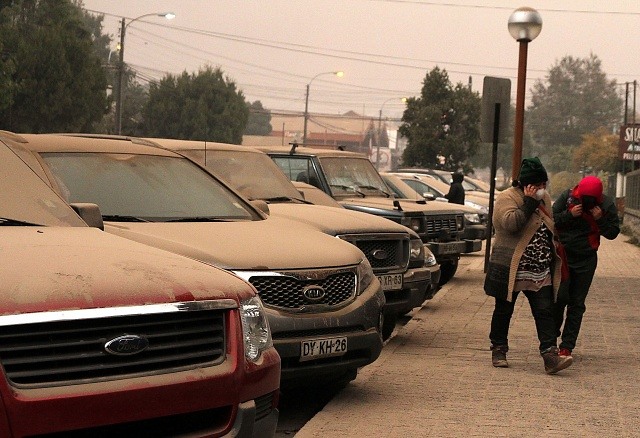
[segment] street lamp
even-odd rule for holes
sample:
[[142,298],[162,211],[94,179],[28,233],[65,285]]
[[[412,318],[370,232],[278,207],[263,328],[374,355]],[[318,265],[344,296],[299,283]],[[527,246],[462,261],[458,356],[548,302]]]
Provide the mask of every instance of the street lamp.
[[[398,98],[397,97],[393,97],[384,101],[379,111],[379,119],[378,132],[380,135],[381,131],[382,114],[384,106],[387,102],[394,100],[398,100]],[[380,138],[378,138],[376,150],[376,169],[379,170],[380,152]],[[404,103],[408,102],[406,97],[401,97],[403,98],[399,98],[400,102]]]
[[527,46],[529,42],[533,40],[540,34],[542,27],[542,19],[539,13],[535,9],[528,7],[520,7],[513,12],[509,18],[508,23],[508,29],[512,37],[519,42],[519,58],[517,80],[515,124],[512,167],[512,180],[516,180],[518,176],[522,158],[525,89],[527,58]]
[[121,18],[121,26],[119,50],[118,83],[116,98],[115,119],[115,126],[117,134],[120,135],[122,126],[122,88],[124,72],[124,47],[125,35],[127,27],[134,22],[145,17],[156,16],[163,17],[169,20],[175,18],[175,14],[171,12],[165,12],[163,13],[150,13],[141,15],[131,20],[125,24],[125,18]]
[[334,75],[340,78],[344,76],[344,71],[332,71],[330,72],[323,72],[316,75],[312,78],[306,86],[305,108],[304,113],[303,143],[301,144],[306,145],[307,133],[307,127],[309,116],[308,109],[309,95],[309,91],[311,83],[318,77],[323,75],[327,75],[329,74]]

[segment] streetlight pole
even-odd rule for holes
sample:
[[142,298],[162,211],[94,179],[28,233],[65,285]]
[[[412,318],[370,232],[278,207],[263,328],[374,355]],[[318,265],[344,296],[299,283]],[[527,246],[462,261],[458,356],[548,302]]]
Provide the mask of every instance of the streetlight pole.
[[332,71],[330,72],[323,72],[316,75],[307,83],[306,88],[305,103],[304,118],[303,137],[302,146],[306,145],[307,135],[307,128],[309,116],[308,107],[310,86],[313,81],[318,77],[322,75],[332,74],[340,78],[344,76],[344,72],[340,71]]
[[512,180],[515,181],[518,176],[522,158],[523,135],[524,119],[524,103],[525,97],[527,57],[528,43],[534,39],[540,34],[542,27],[542,19],[539,13],[535,9],[528,7],[522,7],[515,10],[508,19],[508,29],[512,37],[519,42],[519,56],[517,80],[516,108],[515,117],[515,125],[512,166]]
[[[379,135],[377,136],[380,136],[381,130],[382,114],[384,106],[386,103],[392,100],[396,100],[398,98],[394,97],[388,99],[383,102],[379,111],[379,118],[378,131]],[[377,139],[376,154],[376,170],[379,170],[380,154],[380,138]],[[405,96],[398,100],[404,103],[408,100]]]
[[127,27],[134,22],[145,17],[156,16],[163,17],[167,19],[171,19],[175,18],[175,14],[168,12],[163,13],[154,13],[144,14],[137,17],[126,23],[124,16],[121,20],[118,69],[117,88],[115,114],[115,130],[118,135],[121,135],[122,121],[123,89],[124,65],[124,49],[125,35]]

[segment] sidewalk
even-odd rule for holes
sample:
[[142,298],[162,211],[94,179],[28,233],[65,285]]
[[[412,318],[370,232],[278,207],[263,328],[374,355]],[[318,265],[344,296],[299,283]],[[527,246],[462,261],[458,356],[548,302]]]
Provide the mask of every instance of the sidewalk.
[[587,301],[587,308],[571,367],[555,375],[545,374],[528,302],[524,296],[518,298],[510,332],[509,369],[493,368],[490,359],[488,332],[494,301],[483,292],[484,252],[463,257],[457,275],[405,325],[387,344],[378,360],[362,370],[358,376],[296,434],[296,438],[323,437],[538,437],[594,436],[640,437],[640,248],[625,242],[629,239],[621,234],[614,242],[603,239],[599,252],[599,265]]

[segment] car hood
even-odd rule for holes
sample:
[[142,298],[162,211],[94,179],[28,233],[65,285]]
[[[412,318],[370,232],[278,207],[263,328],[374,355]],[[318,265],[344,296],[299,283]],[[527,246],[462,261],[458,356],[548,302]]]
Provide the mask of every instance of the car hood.
[[442,214],[463,213],[461,207],[467,208],[460,205],[454,205],[437,201],[424,202],[405,199],[397,199],[377,197],[367,197],[365,198],[356,198],[340,199],[339,202],[345,206],[357,206],[390,210],[398,210],[394,206],[394,202],[399,204],[403,211],[410,212],[427,212],[431,214]]
[[282,217],[292,219],[312,226],[327,234],[335,235],[346,234],[375,233],[408,233],[408,229],[401,225],[390,220],[381,217],[340,208],[317,205],[299,204],[269,204],[270,214],[274,216]]
[[230,298],[237,302],[252,295],[254,291],[244,281],[227,272],[205,264],[110,235],[94,228],[82,227],[6,227],[0,229],[2,236],[0,240],[0,315],[50,311],[140,305],[211,299]]
[[180,254],[230,270],[291,270],[316,268],[341,267],[359,263],[364,257],[356,247],[348,243],[322,233],[307,225],[286,218],[270,217],[264,220],[224,222],[183,222],[125,223],[105,222],[106,231],[146,244]]

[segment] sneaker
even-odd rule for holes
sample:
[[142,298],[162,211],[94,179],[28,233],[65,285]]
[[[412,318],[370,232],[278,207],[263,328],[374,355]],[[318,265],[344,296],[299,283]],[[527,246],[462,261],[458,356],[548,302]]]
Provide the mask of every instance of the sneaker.
[[545,370],[547,374],[554,374],[570,366],[573,362],[573,358],[570,356],[559,356],[558,351],[559,351],[555,346],[543,352],[542,355],[544,362]]
[[558,354],[558,356],[563,357],[572,357],[572,351],[566,348],[560,348]]
[[505,345],[501,345],[499,346],[491,346],[492,356],[492,363],[494,367],[500,367],[504,368],[508,367],[508,363],[506,358],[506,354],[509,348]]

